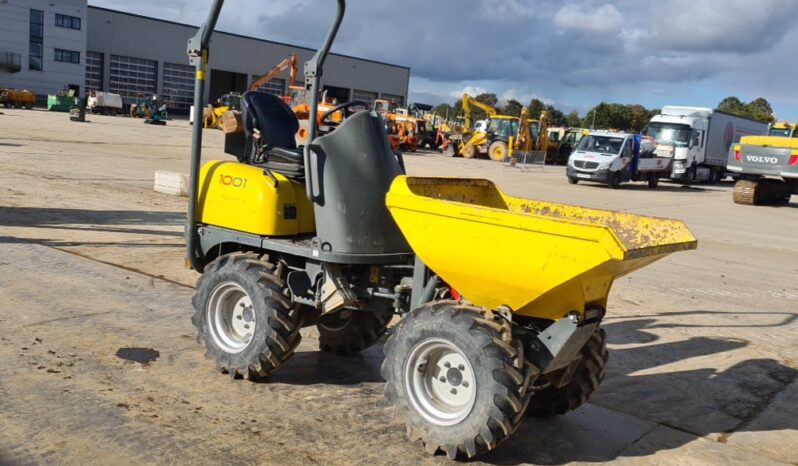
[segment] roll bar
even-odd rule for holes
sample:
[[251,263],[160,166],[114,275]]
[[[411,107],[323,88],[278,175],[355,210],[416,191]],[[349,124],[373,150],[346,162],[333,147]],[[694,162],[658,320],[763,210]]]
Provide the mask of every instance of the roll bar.
[[[200,261],[201,253],[196,225],[196,211],[199,183],[199,174],[202,146],[202,112],[210,41],[225,0],[214,0],[205,22],[198,30],[196,34],[187,41],[187,52],[191,65],[195,66],[196,70],[194,100],[194,121],[193,125],[188,207],[185,232],[186,248],[186,258],[191,268],[202,272],[203,266]],[[337,0],[338,6],[335,20],[322,46],[304,66],[305,87],[311,93],[309,132],[311,139],[304,149],[304,156],[307,192],[308,198],[312,200],[312,175],[309,146],[315,136],[318,125],[317,119],[320,79],[323,73],[323,66],[341,23],[345,12],[345,0]]]
[[305,87],[309,91],[310,95],[309,132],[310,136],[308,142],[304,147],[304,158],[305,172],[306,194],[309,200],[313,202],[313,185],[314,181],[311,160],[311,146],[316,134],[318,125],[317,116],[319,101],[319,95],[320,79],[323,73],[323,65],[336,36],[345,13],[345,0],[337,0],[338,6],[335,19],[329,31],[321,48],[317,50],[313,57],[304,64]]

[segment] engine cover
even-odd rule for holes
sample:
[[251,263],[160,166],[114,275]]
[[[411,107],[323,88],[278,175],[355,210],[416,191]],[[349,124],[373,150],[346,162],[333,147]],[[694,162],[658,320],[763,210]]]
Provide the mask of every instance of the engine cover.
[[315,232],[314,208],[306,196],[305,185],[273,171],[274,179],[262,168],[236,162],[210,161],[203,165],[200,175],[196,222],[200,223],[263,236],[287,236]]

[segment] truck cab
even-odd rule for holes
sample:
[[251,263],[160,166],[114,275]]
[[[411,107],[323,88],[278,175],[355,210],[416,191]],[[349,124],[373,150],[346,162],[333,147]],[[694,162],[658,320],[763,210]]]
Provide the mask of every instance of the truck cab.
[[667,177],[671,167],[669,158],[658,156],[655,152],[655,145],[652,140],[634,134],[604,131],[592,131],[587,134],[569,158],[566,173],[569,183],[576,184],[581,180],[603,183],[612,188],[618,188],[623,181],[647,181],[650,188],[656,188],[660,177]]
[[672,160],[672,170],[669,177],[675,180],[687,182],[703,182],[716,183],[727,175],[726,170],[727,156],[731,145],[737,143],[742,136],[767,134],[768,127],[766,123],[709,108],[680,106],[664,106],[660,114],[654,116],[644,130],[642,134],[656,141],[656,154],[660,157],[666,157]]

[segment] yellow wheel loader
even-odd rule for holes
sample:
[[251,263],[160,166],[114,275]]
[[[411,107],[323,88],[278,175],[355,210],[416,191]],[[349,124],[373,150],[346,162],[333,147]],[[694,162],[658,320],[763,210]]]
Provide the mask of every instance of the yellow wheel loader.
[[[391,151],[381,115],[371,110],[346,112],[363,102],[344,102],[322,115],[322,123],[336,110],[344,116],[342,123],[317,137],[317,118],[310,118],[310,143],[298,148],[294,136],[299,124],[293,111],[278,96],[248,92],[241,99],[246,143],[242,151],[232,151],[239,161],[211,161],[200,167],[202,126],[194,124],[186,237],[187,263],[201,274],[193,301],[193,323],[206,353],[224,373],[248,379],[267,377],[288,364],[301,339],[300,328],[315,325],[320,332],[320,349],[348,355],[378,343],[394,317],[401,317],[387,339],[382,374],[386,381],[386,395],[406,422],[410,440],[421,442],[428,453],[443,452],[451,458],[470,458],[494,449],[514,433],[525,417],[563,413],[584,403],[603,379],[608,355],[601,323],[607,309],[607,297],[614,280],[673,252],[696,248],[696,241],[683,222],[530,200],[506,195],[487,179],[407,177],[401,154]],[[196,67],[195,108],[202,106],[210,39],[223,2],[215,0],[207,21],[188,42],[188,54]],[[303,68],[313,116],[318,110],[320,76],[344,14],[345,0],[338,0],[338,12],[323,45]]]

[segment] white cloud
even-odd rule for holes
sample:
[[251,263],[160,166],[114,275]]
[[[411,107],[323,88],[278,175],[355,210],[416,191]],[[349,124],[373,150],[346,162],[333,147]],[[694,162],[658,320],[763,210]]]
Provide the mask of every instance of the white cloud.
[[502,93],[499,97],[499,99],[502,103],[506,103],[509,99],[514,99],[523,104],[523,105],[527,105],[531,100],[536,98],[540,100],[544,103],[548,105],[553,103],[553,101],[534,93],[520,91],[515,88],[509,88]]
[[619,34],[623,25],[623,17],[614,5],[606,4],[596,9],[589,8],[588,6],[579,6],[575,4],[569,4],[562,7],[554,16],[554,24],[562,30],[571,30],[594,34]]
[[476,97],[477,95],[489,92],[487,89],[479,86],[472,86],[468,85],[463,88],[459,90],[450,91],[449,96],[456,99],[461,98],[463,94],[468,94],[469,96]]
[[721,4],[715,0],[661,0],[652,5],[649,21],[651,25],[650,44],[656,48],[684,51],[732,51],[741,52],[758,50],[782,38],[787,31],[794,26],[794,19],[798,12],[798,2],[777,0],[726,0]]
[[481,0],[480,14],[489,19],[498,22],[513,22],[526,19],[532,16],[537,6],[532,4],[528,1],[520,0]]

